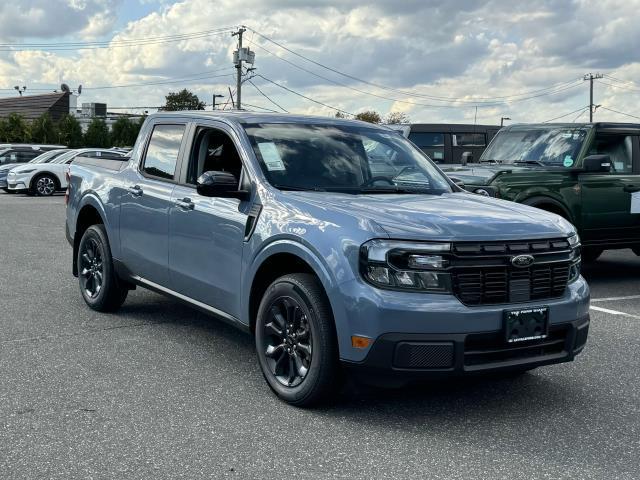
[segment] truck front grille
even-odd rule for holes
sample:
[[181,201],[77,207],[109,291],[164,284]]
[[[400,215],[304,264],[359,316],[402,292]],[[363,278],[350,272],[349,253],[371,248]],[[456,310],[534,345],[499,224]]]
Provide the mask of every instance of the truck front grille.
[[[556,298],[561,297],[565,292],[569,278],[570,266],[575,259],[575,255],[565,240],[542,242],[492,243],[482,244],[455,244],[454,249],[454,258],[451,265],[452,283],[454,293],[460,301],[467,305],[478,305],[515,303]],[[522,254],[531,255],[535,260],[532,266],[524,268],[515,267],[510,263],[513,256]]]

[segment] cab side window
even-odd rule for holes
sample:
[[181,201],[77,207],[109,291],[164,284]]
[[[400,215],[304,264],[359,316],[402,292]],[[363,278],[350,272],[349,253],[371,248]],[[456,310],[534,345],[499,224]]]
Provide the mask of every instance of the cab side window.
[[157,178],[170,180],[174,179],[179,152],[185,129],[185,125],[156,125],[153,130],[146,152],[142,169],[145,174]]
[[243,164],[232,139],[224,132],[220,130],[212,128],[199,128],[196,134],[190,158],[187,176],[187,183],[195,185],[199,176],[208,171],[221,171],[233,174],[240,183]]
[[632,154],[632,137],[624,135],[597,135],[587,155],[609,155],[612,166],[611,173],[630,173],[633,171]]

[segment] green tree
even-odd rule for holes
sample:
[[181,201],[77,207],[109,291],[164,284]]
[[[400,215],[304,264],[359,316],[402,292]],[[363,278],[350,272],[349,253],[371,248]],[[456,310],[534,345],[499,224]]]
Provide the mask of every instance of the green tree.
[[368,111],[361,112],[355,115],[355,119],[371,123],[378,124],[382,122],[382,118],[378,112],[372,110]]
[[30,137],[29,126],[22,116],[16,113],[12,113],[7,117],[6,124],[6,142],[15,143],[28,142]]
[[348,118],[346,114],[339,111],[335,113],[335,118],[344,119]]
[[390,112],[385,119],[385,124],[406,124],[410,123],[410,119],[408,115],[402,112]]
[[165,97],[166,101],[165,105],[160,110],[172,111],[187,110],[204,110],[205,103],[199,100],[199,97],[186,89],[181,90],[183,91],[170,93]]
[[132,122],[128,117],[124,116],[117,119],[112,126],[111,133],[111,140],[113,145],[122,147],[133,146],[137,137],[139,129],[138,122]]
[[0,142],[7,142],[8,126],[6,119],[0,118]]
[[83,146],[84,142],[83,134],[81,126],[75,116],[71,115],[64,115],[59,122],[58,126],[59,136],[58,142],[72,148],[77,148]]
[[101,148],[107,148],[111,146],[110,135],[109,129],[105,121],[100,118],[93,118],[87,128],[87,130],[84,135],[84,143],[86,147]]
[[59,142],[59,136],[56,126],[48,113],[44,113],[33,121],[31,125],[31,141],[35,143],[49,144]]

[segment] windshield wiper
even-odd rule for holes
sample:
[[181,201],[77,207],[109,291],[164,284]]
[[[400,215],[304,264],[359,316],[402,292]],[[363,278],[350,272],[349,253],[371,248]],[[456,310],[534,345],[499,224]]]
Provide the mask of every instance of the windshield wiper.
[[417,194],[429,192],[433,191],[430,189],[419,187],[412,187],[390,186],[382,186],[380,187],[366,187],[358,189],[356,193],[376,194],[374,193],[387,194],[392,193],[413,194]]
[[484,160],[480,160],[479,163],[484,164],[484,163],[493,164],[500,164],[504,162],[496,160],[490,159],[482,159]]
[[546,166],[543,162],[536,160],[522,160],[518,161],[514,161],[513,164],[522,164],[533,165]]
[[287,191],[308,191],[325,192],[326,190],[322,188],[318,187],[306,187],[291,185],[284,185],[274,184],[273,186],[278,189],[280,190]]

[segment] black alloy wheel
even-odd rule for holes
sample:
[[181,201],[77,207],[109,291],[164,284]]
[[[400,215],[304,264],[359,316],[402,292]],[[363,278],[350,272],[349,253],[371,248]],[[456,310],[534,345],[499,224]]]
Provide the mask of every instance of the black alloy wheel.
[[272,391],[281,399],[292,405],[305,407],[320,403],[328,399],[340,385],[340,372],[338,366],[338,349],[334,321],[329,302],[320,282],[313,274],[297,273],[280,277],[269,286],[264,294],[257,312],[255,328],[255,342],[259,363],[264,377]]
[[289,387],[299,386],[304,380],[310,368],[312,359],[312,335],[308,319],[301,305],[293,297],[278,297],[271,305],[268,311],[268,322],[263,325],[263,347],[269,368],[272,374],[282,385]]
[[77,257],[79,288],[82,296],[88,306],[94,310],[102,312],[110,312],[118,309],[124,302],[128,294],[128,286],[117,277],[114,267],[106,231],[104,225],[96,224],[88,228],[83,234],[78,246]]
[[83,245],[80,255],[79,274],[80,282],[86,296],[94,300],[101,291],[104,279],[104,272],[103,255],[101,247],[94,238],[89,238]]

